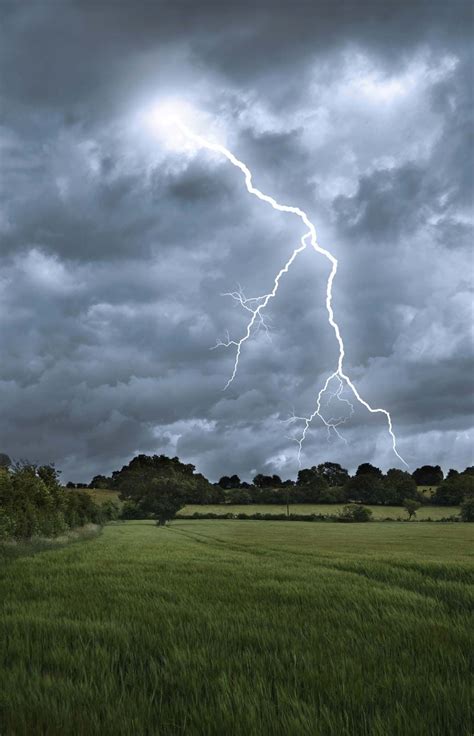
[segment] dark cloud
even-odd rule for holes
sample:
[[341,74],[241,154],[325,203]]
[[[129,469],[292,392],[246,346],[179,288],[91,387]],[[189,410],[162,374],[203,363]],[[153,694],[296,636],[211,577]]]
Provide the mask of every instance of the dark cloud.
[[[468,250],[472,237],[472,10],[468,2],[236,2],[2,2],[0,145],[2,164],[0,224],[0,329],[2,336],[0,449],[17,458],[57,462],[67,479],[83,480],[121,466],[135,451],[177,453],[214,478],[225,472],[247,476],[260,469],[294,477],[297,467],[293,438],[301,424],[284,423],[291,415],[306,415],[314,409],[318,391],[335,366],[338,350],[323,304],[330,263],[310,250],[299,257],[265,312],[269,334],[262,328],[243,346],[239,375],[227,391],[222,391],[233,368],[233,351],[214,347],[217,340],[244,335],[247,312],[225,293],[241,289],[248,298],[270,292],[274,279],[304,232],[296,218],[279,214],[247,194],[241,174],[215,155],[165,148],[144,123],[147,108],[168,96],[184,98],[221,125],[211,132],[252,166],[256,185],[284,202],[305,207],[317,226],[319,242],[340,259],[333,304],[345,339],[347,372],[366,399],[391,411],[401,450],[411,465],[432,462],[461,467],[472,463],[471,376],[472,264]],[[388,468],[396,464],[385,423],[359,407],[342,430],[347,446],[315,422],[309,432],[302,462],[340,461],[352,468],[367,460]],[[332,399],[327,415],[341,410]]]

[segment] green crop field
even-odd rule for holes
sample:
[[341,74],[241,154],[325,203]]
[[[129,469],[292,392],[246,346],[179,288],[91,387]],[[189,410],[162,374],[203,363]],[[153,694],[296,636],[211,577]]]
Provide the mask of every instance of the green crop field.
[[87,493],[96,503],[101,504],[110,501],[112,501],[120,505],[119,493],[115,491],[107,489],[77,489]]
[[[228,513],[237,514],[242,513],[250,515],[258,513],[265,514],[286,514],[286,505],[268,504],[270,505],[257,504],[239,505],[222,504],[218,505],[189,505],[182,509],[179,515],[190,515],[194,513],[213,513],[222,515]],[[290,504],[289,511],[296,514],[318,514],[329,515],[336,514],[343,508],[344,504]],[[416,519],[421,520],[430,518],[435,521],[443,518],[447,518],[459,515],[459,507],[453,506],[423,506],[416,512]],[[389,506],[367,505],[372,511],[374,519],[390,518],[397,519],[408,519],[406,512],[402,506]]]
[[95,539],[8,560],[0,573],[0,593],[3,603],[0,664],[0,733],[4,736],[56,735],[243,736],[446,736],[471,735],[469,653],[472,649],[473,526],[468,524],[318,524],[286,522],[180,521],[159,529],[151,522],[112,523]]

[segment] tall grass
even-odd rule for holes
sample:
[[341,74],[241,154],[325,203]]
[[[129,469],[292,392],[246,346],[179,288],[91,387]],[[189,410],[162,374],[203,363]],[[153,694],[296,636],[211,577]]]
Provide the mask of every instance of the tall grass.
[[310,525],[287,522],[248,523],[176,521],[165,529],[146,521],[110,525],[94,540],[13,560],[4,566],[0,580],[0,594],[4,602],[0,692],[2,736],[29,734],[128,734],[166,736],[278,735],[385,736],[466,736],[473,731],[469,713],[469,652],[473,642],[470,625],[473,574],[470,525],[408,524]]

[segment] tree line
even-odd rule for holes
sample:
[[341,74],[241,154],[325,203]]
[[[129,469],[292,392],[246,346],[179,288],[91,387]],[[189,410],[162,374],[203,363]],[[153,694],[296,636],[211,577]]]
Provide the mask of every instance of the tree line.
[[[299,471],[296,481],[282,479],[277,475],[256,474],[252,483],[241,482],[237,475],[222,476],[218,483],[211,483],[190,464],[183,463],[176,457],[140,454],[110,476],[97,475],[92,479],[89,488],[115,490],[123,503],[120,514],[123,519],[153,518],[163,524],[187,504],[307,504],[355,503],[362,504],[400,505],[415,512],[419,504],[456,505],[474,503],[474,467],[468,467],[462,472],[450,470],[445,479],[439,466],[423,466],[412,473],[393,468],[385,473],[370,463],[362,463],[352,477],[339,463],[326,462]],[[112,501],[98,506],[85,491],[78,489],[79,484],[69,483],[63,488],[54,465],[12,464],[8,457],[0,454],[0,537],[29,538],[36,535],[55,536],[68,529],[91,522],[100,523],[118,517],[119,509]],[[430,497],[419,491],[420,484],[434,489]]]
[[[352,477],[339,463],[327,462],[300,470],[296,480],[283,480],[276,474],[271,475],[257,474],[251,483],[241,481],[238,475],[223,476],[213,485],[201,473],[195,473],[195,465],[183,463],[176,457],[138,455],[127,465],[110,476],[96,475],[89,484],[89,488],[110,489],[126,495],[126,489],[143,483],[145,479],[158,478],[161,486],[181,484],[181,492],[186,504],[259,504],[340,503],[351,501],[370,504],[393,505],[403,505],[406,498],[437,505],[459,505],[472,491],[474,480],[474,465],[461,472],[451,469],[445,477],[440,466],[423,465],[411,473],[394,468],[390,469],[384,474],[381,469],[369,463],[362,463]],[[431,495],[419,492],[419,485],[432,490]]]

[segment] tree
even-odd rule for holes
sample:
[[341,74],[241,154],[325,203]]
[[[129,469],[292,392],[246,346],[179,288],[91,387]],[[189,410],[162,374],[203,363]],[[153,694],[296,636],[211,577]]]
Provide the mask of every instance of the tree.
[[325,478],[319,475],[315,475],[313,479],[308,483],[300,488],[296,491],[301,503],[322,503],[325,495],[329,492],[329,485]]
[[299,471],[297,477],[296,486],[304,486],[309,484],[314,478],[318,476],[318,472],[316,466],[309,468],[304,468]]
[[465,475],[473,475],[474,477],[474,466],[468,466],[463,472],[462,474]]
[[112,472],[112,484],[114,489],[119,491],[127,499],[134,493],[141,493],[142,488],[149,488],[152,480],[163,479],[180,480],[184,496],[184,503],[209,503],[218,493],[218,489],[214,488],[203,475],[196,473],[194,465],[181,463],[177,457],[169,458],[163,455],[157,456],[138,455],[119,471]]
[[112,484],[112,479],[107,477],[103,475],[95,475],[92,479],[89,485],[89,489],[109,489]]
[[327,490],[321,490],[319,497],[317,502],[323,504],[329,504],[345,502],[346,500],[346,496],[344,488],[336,487],[328,487]]
[[[128,486],[128,490],[123,490],[120,494],[121,500],[134,504],[139,512],[146,518],[154,519],[159,526],[164,525],[176,516],[177,512],[186,505],[185,497],[189,481],[185,481],[177,476],[168,475],[167,477],[157,477],[146,479],[141,483]],[[130,504],[126,508],[131,509]]]
[[433,466],[427,464],[416,469],[412,474],[412,476],[418,486],[438,486],[443,480],[443,471],[439,465]]
[[412,498],[404,498],[403,505],[408,515],[410,521],[416,514],[421,505],[420,502]]
[[395,468],[388,470],[384,480],[385,493],[384,494],[384,502],[388,504],[397,505],[403,504],[405,499],[417,499],[418,495],[417,486],[415,482],[409,473]]
[[329,486],[333,487],[336,486],[343,486],[349,478],[349,472],[338,463],[326,462],[318,465],[316,469],[318,474],[326,480]]
[[467,522],[474,522],[474,497],[468,497],[461,505],[460,514],[462,521]]
[[376,474],[371,473],[357,475],[349,480],[344,487],[347,499],[351,501],[357,501],[363,503],[376,504],[383,503],[384,499],[385,491],[384,483],[383,479]]
[[381,479],[383,475],[381,470],[375,466],[369,463],[364,463],[358,466],[356,473],[356,476],[368,475],[372,475]]
[[4,453],[0,453],[0,468],[8,468],[12,464],[11,461],[10,457],[6,454]]
[[246,505],[252,503],[252,498],[250,494],[247,490],[238,488],[231,488],[227,494],[227,499],[229,503],[239,505],[244,504]]
[[[257,474],[253,480],[254,485],[258,488],[273,488],[275,483],[274,478],[276,478],[279,476],[272,476],[260,474]],[[281,478],[280,483],[281,485]]]
[[218,484],[222,489],[226,490],[234,488],[239,488],[241,483],[239,476],[235,474],[231,476],[222,476],[219,481]]
[[299,471],[295,489],[291,495],[294,501],[300,503],[316,503],[323,502],[320,498],[329,492],[329,485],[326,479],[318,470],[316,466],[309,469],[303,469]]
[[463,473],[449,479],[444,480],[437,488],[432,497],[432,503],[442,505],[459,505],[466,499],[474,496],[474,476]]
[[456,470],[452,468],[450,469],[449,469],[446,479],[450,479],[459,475],[459,471]]

